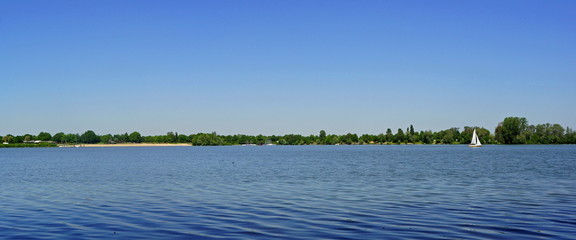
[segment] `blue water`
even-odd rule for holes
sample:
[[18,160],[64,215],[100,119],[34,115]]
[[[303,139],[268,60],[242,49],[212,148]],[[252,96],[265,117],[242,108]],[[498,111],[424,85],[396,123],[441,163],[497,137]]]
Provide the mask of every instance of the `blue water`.
[[461,146],[236,146],[232,147],[176,147],[0,149],[0,238],[5,239],[531,239],[574,239],[576,235],[576,146],[486,146],[478,149]]

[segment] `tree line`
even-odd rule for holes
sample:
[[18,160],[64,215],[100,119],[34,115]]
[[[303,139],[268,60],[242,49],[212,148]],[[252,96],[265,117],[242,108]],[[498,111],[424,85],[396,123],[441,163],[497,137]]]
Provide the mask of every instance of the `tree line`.
[[247,135],[219,135],[215,133],[179,134],[175,132],[169,132],[165,135],[143,136],[138,132],[119,134],[111,134],[99,135],[90,129],[82,134],[66,133],[60,132],[53,135],[46,132],[41,132],[37,135],[26,134],[21,136],[6,135],[2,137],[4,143],[14,144],[29,143],[35,141],[63,144],[90,144],[103,143],[107,144],[122,143],[187,143],[198,146],[234,145],[249,144],[262,145],[267,144],[290,145],[337,145],[344,144],[348,145],[367,144],[465,144],[469,142],[475,129],[483,144],[576,144],[576,132],[570,128],[565,128],[558,124],[547,124],[529,125],[525,117],[508,117],[497,125],[493,135],[487,128],[466,126],[462,131],[458,128],[452,128],[436,132],[428,131],[415,131],[412,125],[404,129],[400,128],[393,132],[390,128],[379,134],[367,134],[359,135],[351,133],[341,135],[329,134],[322,129],[318,135],[311,135],[289,134],[281,136]]
[[529,125],[527,119],[523,117],[506,117],[503,122],[499,123],[495,130],[495,139],[498,143],[509,144],[576,144],[576,132],[572,129],[568,127],[564,128],[559,124],[549,124],[551,123],[533,125]]

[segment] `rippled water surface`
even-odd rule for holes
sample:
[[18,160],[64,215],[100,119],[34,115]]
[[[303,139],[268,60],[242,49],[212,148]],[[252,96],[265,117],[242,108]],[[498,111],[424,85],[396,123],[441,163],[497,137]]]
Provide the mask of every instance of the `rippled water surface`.
[[7,239],[402,239],[573,239],[576,234],[576,146],[487,146],[475,149],[461,146],[235,146],[229,147],[51,148],[47,149],[0,149],[0,238]]

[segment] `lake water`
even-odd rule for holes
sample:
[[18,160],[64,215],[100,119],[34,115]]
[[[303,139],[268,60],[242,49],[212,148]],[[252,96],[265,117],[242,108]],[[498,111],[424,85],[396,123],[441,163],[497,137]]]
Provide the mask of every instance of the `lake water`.
[[0,149],[0,238],[5,239],[572,239],[576,238],[576,146],[485,146],[480,149],[461,146],[285,146],[69,148]]

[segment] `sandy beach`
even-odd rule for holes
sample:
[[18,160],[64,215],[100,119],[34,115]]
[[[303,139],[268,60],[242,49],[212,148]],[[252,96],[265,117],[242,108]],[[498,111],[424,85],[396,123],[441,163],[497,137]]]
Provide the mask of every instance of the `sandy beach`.
[[83,144],[78,146],[83,147],[156,147],[177,146],[191,146],[191,144],[179,143],[180,144],[175,144],[157,143],[159,144],[153,143],[124,143],[120,144]]

